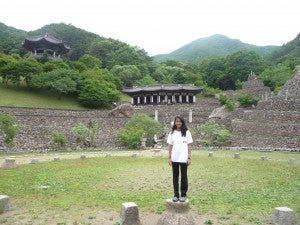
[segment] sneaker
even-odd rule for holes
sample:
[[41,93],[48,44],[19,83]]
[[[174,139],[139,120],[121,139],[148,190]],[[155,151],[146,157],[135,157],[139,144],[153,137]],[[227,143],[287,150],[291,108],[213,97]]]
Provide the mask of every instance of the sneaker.
[[180,197],[179,200],[181,202],[185,202],[187,198],[185,197]]
[[178,202],[179,200],[180,199],[176,196],[174,196],[172,200],[174,202]]

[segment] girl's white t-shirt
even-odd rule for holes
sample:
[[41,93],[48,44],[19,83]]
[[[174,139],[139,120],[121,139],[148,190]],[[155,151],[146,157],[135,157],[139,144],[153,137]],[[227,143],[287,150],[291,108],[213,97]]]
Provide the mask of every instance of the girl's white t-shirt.
[[172,162],[182,162],[186,163],[188,158],[188,144],[192,143],[193,141],[192,136],[189,130],[187,130],[186,135],[185,137],[182,136],[181,131],[174,130],[174,133],[170,132],[167,139],[167,143],[173,146],[172,149],[172,153],[171,158]]

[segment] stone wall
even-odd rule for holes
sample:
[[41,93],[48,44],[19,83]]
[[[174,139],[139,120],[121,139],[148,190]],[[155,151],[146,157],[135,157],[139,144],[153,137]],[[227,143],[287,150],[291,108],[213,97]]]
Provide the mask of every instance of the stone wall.
[[[68,142],[68,148],[76,149],[76,140],[71,131],[74,126],[78,123],[83,123],[86,127],[91,122],[99,126],[96,135],[95,149],[121,149],[125,147],[119,141],[117,137],[118,130],[124,126],[129,121],[130,117],[118,117],[112,116],[109,110],[64,110],[42,109],[17,108],[13,107],[0,107],[0,112],[4,113],[8,113],[15,116],[20,126],[20,132],[17,138],[15,147],[9,148],[3,145],[1,146],[3,135],[0,134],[0,152],[44,152],[50,150],[52,142],[52,132],[56,131],[66,135]],[[163,126],[160,132],[161,134],[169,132],[171,122],[177,114],[184,117],[189,127],[195,131],[198,129],[198,125],[206,121],[209,115],[214,108],[219,106],[218,100],[212,99],[204,99],[195,104],[154,105],[140,106],[134,106],[134,113],[144,113],[154,118],[156,110],[158,113],[158,120]],[[193,113],[193,121],[189,124],[189,115],[191,109]],[[198,138],[196,133],[195,140]]]
[[296,149],[300,150],[300,69],[291,80],[287,81],[278,95],[271,98],[261,99],[255,109],[245,110],[241,118],[232,120],[232,130],[234,135],[233,140],[233,145],[258,148],[273,148]]
[[[218,122],[226,125],[233,132],[232,147],[259,148],[269,148],[300,149],[300,70],[294,78],[287,82],[279,95],[272,98],[264,99],[260,100],[257,107],[249,109],[237,108],[225,118],[219,119],[215,118]],[[8,107],[0,107],[0,112],[14,115],[20,125],[20,133],[17,138],[16,146],[12,148],[8,148],[3,145],[3,137],[0,132],[0,152],[41,152],[50,150],[52,142],[51,133],[55,131],[62,133],[67,137],[69,149],[76,149],[76,141],[71,131],[74,126],[78,123],[82,123],[87,126],[91,122],[97,125],[99,129],[96,134],[95,149],[120,149],[124,148],[117,138],[118,131],[129,121],[130,117],[123,117],[113,116],[109,110],[89,110],[85,111],[71,110],[35,109]],[[176,115],[184,116],[188,126],[193,132],[194,144],[195,148],[201,147],[200,138],[199,126],[207,121],[213,111],[221,106],[218,100],[214,98],[204,99],[199,98],[195,104],[152,105],[147,105],[133,106],[134,113],[144,113],[155,119],[156,112],[158,116],[158,121],[162,124],[162,128],[158,136],[169,133],[171,127],[171,123]],[[255,83],[259,85],[257,90],[266,90],[254,79],[244,86],[247,90],[255,90]],[[192,112],[192,121],[189,120]],[[234,96],[234,91],[229,93]]]

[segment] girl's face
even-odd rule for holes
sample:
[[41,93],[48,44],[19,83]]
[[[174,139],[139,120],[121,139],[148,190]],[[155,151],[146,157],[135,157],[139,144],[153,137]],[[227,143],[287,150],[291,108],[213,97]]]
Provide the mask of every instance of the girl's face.
[[175,123],[177,130],[180,130],[182,126],[182,121],[178,118],[176,118]]

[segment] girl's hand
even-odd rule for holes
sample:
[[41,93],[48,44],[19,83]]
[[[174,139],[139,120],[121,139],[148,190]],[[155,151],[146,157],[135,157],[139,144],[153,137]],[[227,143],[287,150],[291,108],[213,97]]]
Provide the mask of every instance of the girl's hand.
[[187,165],[190,165],[191,164],[191,160],[192,159],[188,158],[187,163]]

